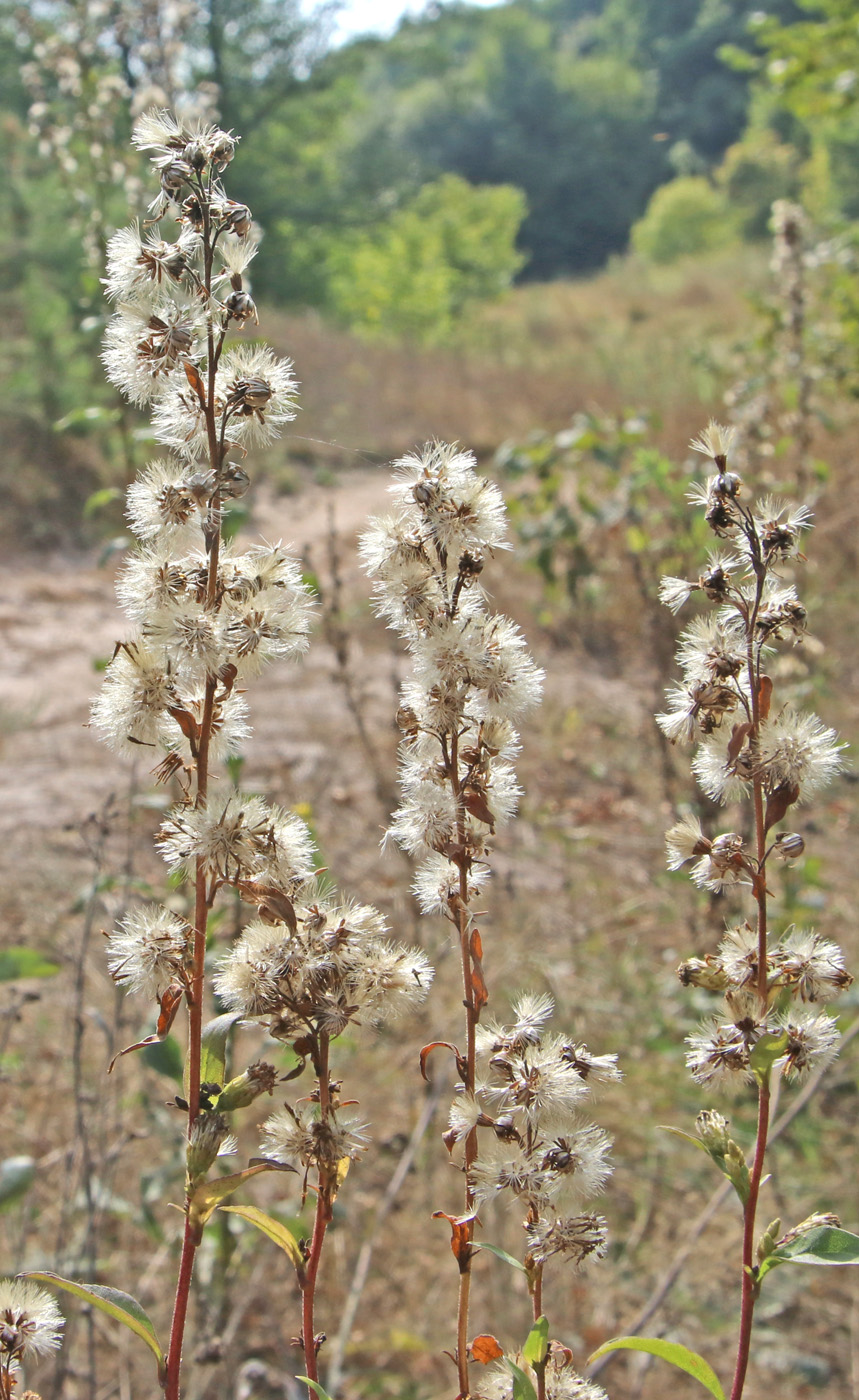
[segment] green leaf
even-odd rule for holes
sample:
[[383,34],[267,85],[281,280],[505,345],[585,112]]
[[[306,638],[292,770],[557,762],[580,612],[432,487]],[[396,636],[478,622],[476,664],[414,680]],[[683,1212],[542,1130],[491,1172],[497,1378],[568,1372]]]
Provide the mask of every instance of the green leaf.
[[224,1087],[228,1037],[235,1024],[243,1018],[240,1013],[229,1012],[221,1015],[208,1022],[202,1032],[200,1077],[202,1083],[215,1083],[220,1088]]
[[164,1356],[153,1325],[146,1312],[134,1298],[126,1293],[109,1287],[92,1284],[84,1284],[69,1280],[50,1272],[27,1272],[21,1276],[54,1286],[88,1302],[117,1321],[121,1322],[142,1339],[154,1353],[158,1361],[159,1379],[163,1379],[164,1369]]
[[60,970],[59,965],[44,958],[37,950],[24,946],[11,946],[0,951],[0,981],[11,981],[16,979],[33,977],[42,978],[56,975]]
[[542,1314],[534,1323],[525,1342],[522,1353],[524,1359],[532,1365],[539,1365],[544,1362],[548,1353],[548,1337],[549,1325],[548,1318]]
[[331,1400],[331,1398],[319,1382],[312,1380],[305,1376],[297,1376],[296,1379],[307,1384],[320,1400]]
[[31,1157],[22,1155],[8,1158],[0,1164],[0,1210],[4,1210],[16,1203],[27,1191],[35,1178],[35,1160]]
[[831,1226],[818,1226],[777,1247],[761,1265],[759,1273],[760,1280],[775,1266],[783,1263],[806,1264],[822,1266],[839,1266],[859,1264],[859,1235]]
[[510,1369],[513,1377],[513,1385],[512,1400],[537,1400],[536,1393],[532,1382],[528,1375],[513,1361],[509,1357],[505,1357],[506,1363]]
[[768,1031],[762,1034],[751,1052],[749,1059],[750,1068],[760,1083],[767,1081],[775,1063],[785,1051],[788,1041],[788,1034],[786,1030],[777,1035]]
[[202,1236],[203,1228],[215,1209],[247,1180],[262,1172],[276,1170],[293,1172],[294,1168],[280,1162],[265,1160],[256,1162],[241,1171],[208,1181],[201,1182],[194,1190],[189,1200],[188,1211],[189,1220],[198,1238]]
[[524,1273],[527,1273],[524,1264],[498,1246],[489,1243],[481,1242],[475,1242],[473,1246],[473,1250],[482,1250],[491,1254],[498,1258],[512,1267]]
[[183,1054],[178,1041],[169,1033],[163,1040],[146,1046],[141,1052],[141,1060],[146,1066],[171,1079],[178,1084],[182,1084],[184,1064]]
[[235,1214],[252,1224],[287,1253],[301,1280],[304,1274],[305,1259],[297,1238],[286,1225],[254,1206],[220,1206],[221,1211]]
[[626,1349],[642,1351],[662,1358],[693,1377],[718,1400],[725,1400],[724,1392],[714,1371],[702,1357],[681,1344],[654,1338],[641,1338],[630,1336],[608,1340],[587,1359],[589,1365],[602,1356],[616,1349]]
[[708,1150],[701,1138],[669,1125],[658,1125],[661,1130],[670,1133],[700,1149],[709,1155]]

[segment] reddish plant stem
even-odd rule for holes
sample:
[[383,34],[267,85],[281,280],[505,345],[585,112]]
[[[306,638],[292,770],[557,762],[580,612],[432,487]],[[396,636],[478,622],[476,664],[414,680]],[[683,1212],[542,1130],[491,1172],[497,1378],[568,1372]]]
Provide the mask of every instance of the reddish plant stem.
[[[476,1077],[476,1030],[479,1014],[475,1004],[470,941],[470,919],[468,907],[468,871],[464,854],[459,861],[459,899],[457,915],[463,982],[463,1002],[466,1014],[466,1044],[464,1093],[473,1095]],[[460,1395],[466,1398],[469,1394],[468,1336],[472,1249],[474,1219],[468,1219],[465,1224],[467,1246],[459,1258],[460,1275],[457,1316],[457,1338],[456,1355]],[[457,815],[457,846],[465,852],[466,828],[459,773],[458,734],[451,735],[450,754],[450,775]],[[474,1194],[471,1182],[471,1170],[477,1158],[477,1128],[472,1128],[465,1138],[464,1153],[465,1188],[465,1216],[471,1215],[474,1209]]]
[[[532,1293],[532,1305],[533,1317],[535,1324],[543,1314],[542,1298],[543,1294],[543,1264],[535,1265],[531,1283]],[[548,1355],[540,1362],[535,1362],[533,1367],[537,1381],[537,1400],[546,1400],[546,1375],[545,1377]]]
[[754,1258],[755,1240],[755,1222],[759,1191],[763,1174],[768,1135],[770,1104],[770,1088],[768,1077],[760,1085],[757,1135],[754,1161],[750,1179],[749,1195],[744,1212],[742,1301],[736,1367],[729,1400],[741,1400],[749,1361],[754,1310],[758,1292]]
[[170,1339],[166,1362],[166,1372],[164,1384],[165,1400],[180,1400],[180,1374],[183,1342],[193,1268],[197,1242],[190,1221],[186,1215],[183,1246],[174,1305]]
[[[326,1231],[332,1217],[332,1200],[330,1174],[336,1167],[319,1171],[313,1233],[302,1288],[302,1340],[307,1378],[318,1382],[318,1361],[315,1340],[314,1310],[316,1286]],[[323,1123],[327,1120],[330,1110],[329,1079],[329,1036],[323,1032],[319,1038],[317,1071],[320,1099],[320,1116]]]
[[[750,1354],[753,1319],[758,1290],[755,1270],[755,1233],[758,1198],[766,1157],[770,1109],[770,1082],[768,1073],[758,1082],[759,1092],[757,1129],[753,1164],[749,1184],[749,1194],[744,1206],[741,1312],[736,1364],[730,1400],[741,1400]],[[767,976],[768,913],[765,868],[766,841],[764,795],[761,778],[755,774],[752,781],[756,852],[758,868],[755,890],[757,909],[758,972],[757,987],[763,1017],[766,1013],[768,997]],[[756,570],[757,580],[756,596],[747,624],[747,653],[753,727],[750,744],[754,758],[757,752],[759,729],[761,721],[760,667],[754,646],[755,629],[767,570],[761,563]]]
[[[760,777],[755,775],[752,782],[756,853],[758,866],[758,877],[755,883],[755,896],[758,908],[757,928],[758,946],[757,991],[764,1012],[767,1004],[767,897],[764,864],[766,849],[765,814],[763,788]],[[747,657],[747,671],[750,693],[752,731],[750,737],[750,747],[754,761],[757,754],[759,730],[761,721],[760,663],[755,648],[755,634],[766,575],[765,565],[760,561],[756,568],[757,581],[754,601],[746,621]],[[749,536],[753,553],[760,554],[757,536]]]
[[[199,857],[196,863],[193,967],[190,987],[187,1064],[188,1140],[200,1110],[200,1096],[205,963],[208,915],[210,904],[206,868]],[[188,1217],[186,1196],[186,1219],[164,1380],[165,1400],[180,1400],[180,1376],[184,1336],[195,1257],[199,1239]],[[209,756],[217,681],[215,677],[207,677],[196,759],[196,808],[204,808],[207,803]],[[210,317],[207,332],[208,354],[208,393],[205,413],[210,464],[217,473],[221,458],[215,419],[215,381],[214,328]],[[206,607],[212,609],[217,603],[217,582],[220,548],[220,531],[218,527],[209,539],[209,554],[206,587]],[[210,292],[213,252],[207,206],[204,199],[205,289]],[[220,495],[217,489],[211,501],[208,522],[219,520]]]

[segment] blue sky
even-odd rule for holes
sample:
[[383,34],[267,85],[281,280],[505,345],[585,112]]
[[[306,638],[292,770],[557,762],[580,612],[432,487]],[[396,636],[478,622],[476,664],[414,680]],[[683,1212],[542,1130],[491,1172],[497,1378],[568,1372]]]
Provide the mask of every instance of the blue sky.
[[[343,0],[335,30],[336,38],[341,41],[366,33],[391,34],[395,29],[400,18],[407,14],[419,14],[426,8],[427,0]],[[498,2],[497,0],[470,0],[468,2],[484,6]]]

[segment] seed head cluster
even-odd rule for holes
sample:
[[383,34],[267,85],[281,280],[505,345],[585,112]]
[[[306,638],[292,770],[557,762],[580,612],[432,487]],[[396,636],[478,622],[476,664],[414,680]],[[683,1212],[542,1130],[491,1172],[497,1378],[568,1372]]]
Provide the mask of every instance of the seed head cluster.
[[[533,1281],[550,1259],[563,1257],[575,1266],[606,1251],[606,1221],[582,1210],[610,1176],[609,1139],[581,1111],[595,1084],[620,1078],[615,1056],[594,1056],[586,1046],[547,1029],[554,1007],[551,997],[526,994],[514,1004],[512,1025],[479,1021],[486,998],[474,904],[489,876],[492,838],[514,816],[521,793],[514,768],[519,739],[514,725],[540,700],[543,676],[526,651],[523,635],[510,619],[489,612],[483,584],[485,565],[505,544],[505,509],[498,487],[477,473],[474,459],[451,445],[435,444],[398,462],[392,513],[374,521],[360,544],[367,569],[374,579],[376,609],[404,639],[413,669],[401,691],[399,711],[401,800],[387,834],[419,861],[413,890],[424,913],[441,912],[456,929],[466,986],[473,989],[466,1006],[467,1051],[457,1055],[460,1086],[451,1106],[445,1142],[464,1172],[467,1223],[490,1201],[502,1198],[520,1212],[527,1239],[526,1268]],[[577,1375],[567,1359],[545,1371],[545,1393],[560,1400],[599,1400],[605,1393]],[[509,1369],[480,1379],[472,1393],[491,1400],[513,1394]],[[467,1365],[459,1354],[460,1388],[467,1389]]]
[[[794,805],[808,800],[833,780],[843,768],[843,743],[816,715],[776,703],[774,683],[764,666],[779,644],[797,644],[806,629],[806,612],[792,580],[782,576],[803,562],[800,544],[812,521],[808,510],[768,497],[757,503],[746,503],[744,482],[729,466],[735,431],[712,423],[690,446],[711,460],[716,472],[689,493],[724,546],[709,556],[707,567],[697,579],[666,578],[661,587],[661,600],[675,612],[698,590],[716,607],[712,614],[694,619],[681,635],[677,653],[684,680],[668,692],[669,708],[656,719],[669,741],[697,744],[691,766],[701,788],[713,802],[745,808],[744,829],[707,833],[696,814],[687,811],[665,836],[669,869],[687,868],[696,885],[716,893],[743,886],[761,904],[766,898],[770,861],[792,862],[802,857],[806,841],[799,831],[776,830]],[[716,953],[685,961],[679,970],[682,983],[722,993],[724,1009],[689,1039],[688,1066],[697,1082],[721,1088],[753,1079],[752,1053],[762,1036],[781,1036],[784,1048],[774,1063],[786,1077],[797,1077],[825,1064],[837,1053],[838,1033],[835,1020],[820,1008],[852,983],[839,947],[813,930],[789,929],[778,941],[767,937],[759,925],[730,926]]]
[[565,1255],[575,1263],[605,1252],[606,1226],[602,1217],[578,1214],[583,1204],[599,1193],[611,1172],[608,1135],[585,1119],[581,1110],[598,1084],[620,1080],[615,1055],[594,1056],[586,1045],[550,1032],[546,1025],[555,1008],[551,997],[524,995],[513,1005],[514,1021],[506,1027],[489,1021],[477,1031],[478,1075],[474,1093],[459,1095],[450,1109],[450,1138],[461,1139],[474,1127],[479,1128],[479,1153],[470,1171],[475,1199],[479,1205],[504,1193],[509,1203],[523,1209],[531,1258],[541,1263],[553,1255]]
[[[327,1043],[352,1023],[383,1021],[422,1001],[433,974],[424,956],[392,942],[382,916],[372,907],[348,904],[319,882],[311,831],[299,816],[214,778],[212,766],[237,754],[250,731],[243,685],[268,663],[298,656],[306,649],[313,607],[298,564],[278,542],[233,548],[220,537],[224,506],[247,491],[246,451],[268,443],[294,415],[295,382],[291,364],[257,344],[227,339],[257,324],[257,312],[244,280],[257,248],[250,210],[227,195],[222,178],[236,151],[237,138],[213,124],[185,122],[162,110],[141,117],[133,139],[151,158],[160,187],[144,225],[123,229],[110,240],[105,288],[116,309],[105,336],[104,360],[108,376],[135,405],[148,407],[160,451],[128,489],[127,517],[138,543],[119,574],[118,597],[134,628],[132,637],[118,645],[92,712],[93,725],[112,748],[129,755],[149,751],[158,780],[179,779],[183,795],[163,821],[157,844],[171,871],[195,882],[209,909],[221,887],[231,887],[255,912],[237,941],[218,961],[214,987],[226,1008],[240,1019],[260,1021],[320,1074],[327,1062]],[[200,930],[166,907],[151,905],[128,913],[108,939],[108,961],[116,982],[165,1006],[199,995]],[[332,1170],[364,1141],[359,1127],[342,1114],[326,1074],[309,1109],[286,1108],[264,1128],[264,1151],[292,1165]],[[272,1091],[278,1075],[263,1062],[219,1090],[203,1093],[189,1143],[188,1178],[193,1187],[231,1144],[224,1113]]]
[[458,875],[455,894],[450,886],[456,868],[466,868],[471,889],[476,893],[488,877],[486,857],[490,836],[515,813],[520,793],[512,762],[519,747],[514,723],[540,700],[543,674],[528,655],[520,630],[508,618],[488,613],[481,577],[487,557],[504,545],[505,507],[497,486],[477,474],[473,456],[437,443],[397,463],[398,481],[391,487],[396,510],[371,524],[360,545],[366,566],[374,580],[376,608],[404,638],[413,662],[413,676],[403,688],[400,708],[402,801],[389,830],[394,840],[420,860],[415,891],[425,911],[440,908],[450,915],[451,898],[460,898]]

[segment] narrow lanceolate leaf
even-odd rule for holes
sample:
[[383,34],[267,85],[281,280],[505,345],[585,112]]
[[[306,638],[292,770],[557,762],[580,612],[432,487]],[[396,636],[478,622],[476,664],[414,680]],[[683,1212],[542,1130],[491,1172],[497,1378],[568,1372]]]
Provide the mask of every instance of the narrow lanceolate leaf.
[[701,1139],[682,1130],[669,1125],[658,1125],[661,1130],[672,1134],[696,1147],[709,1155],[707,1148]]
[[305,1383],[317,1397],[320,1400],[331,1400],[331,1398],[320,1383],[305,1376],[297,1376],[296,1379]]
[[472,1245],[474,1250],[481,1250],[490,1253],[512,1267],[524,1273],[528,1272],[527,1271],[524,1264],[498,1246],[484,1242],[476,1242]]
[[188,1202],[188,1215],[190,1223],[198,1240],[202,1237],[203,1228],[215,1209],[249,1179],[262,1172],[276,1170],[294,1172],[295,1168],[279,1162],[265,1160],[258,1161],[239,1172],[200,1183],[193,1192]]
[[759,1275],[760,1279],[775,1266],[782,1263],[809,1264],[821,1266],[859,1265],[859,1235],[831,1226],[818,1226],[778,1246],[761,1265]]
[[527,1373],[508,1357],[506,1362],[512,1374],[513,1382],[512,1400],[537,1400],[536,1393],[532,1382]]
[[158,1364],[159,1380],[163,1378],[164,1366],[164,1356],[153,1325],[145,1310],[131,1295],[110,1287],[92,1284],[85,1284],[66,1279],[51,1272],[29,1272],[20,1276],[56,1287],[85,1301],[127,1327],[145,1342],[155,1354]]
[[202,1083],[216,1084],[220,1088],[224,1087],[226,1066],[227,1044],[231,1030],[242,1018],[240,1013],[230,1012],[217,1017],[207,1023],[202,1032],[200,1077]]
[[625,1349],[641,1351],[660,1357],[696,1379],[717,1400],[725,1400],[724,1392],[714,1371],[702,1357],[681,1344],[654,1338],[643,1338],[630,1336],[608,1340],[589,1357],[588,1364],[616,1349]]
[[293,1233],[282,1223],[254,1206],[220,1206],[221,1211],[235,1214],[253,1225],[282,1249],[290,1259],[298,1277],[299,1284],[303,1286],[305,1271],[305,1260],[299,1242]]
[[531,1329],[524,1345],[522,1354],[524,1359],[529,1363],[536,1366],[544,1362],[548,1353],[548,1333],[549,1327],[548,1318],[542,1314],[535,1322]]

